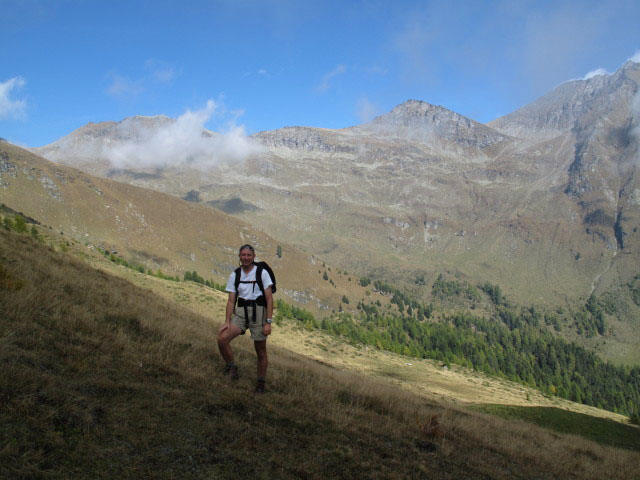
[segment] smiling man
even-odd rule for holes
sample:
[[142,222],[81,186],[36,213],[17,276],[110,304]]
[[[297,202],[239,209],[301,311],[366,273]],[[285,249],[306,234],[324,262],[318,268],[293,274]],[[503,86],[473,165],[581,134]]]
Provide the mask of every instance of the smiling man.
[[268,363],[266,345],[266,340],[271,331],[273,308],[272,287],[274,283],[266,268],[261,263],[255,264],[255,251],[252,245],[242,245],[239,251],[239,255],[241,266],[229,275],[226,290],[229,294],[226,309],[226,319],[218,334],[218,344],[220,352],[226,362],[225,374],[235,380],[239,378],[238,368],[234,362],[234,356],[230,343],[234,338],[245,333],[249,328],[257,356],[257,380],[256,393],[264,393],[266,372]]

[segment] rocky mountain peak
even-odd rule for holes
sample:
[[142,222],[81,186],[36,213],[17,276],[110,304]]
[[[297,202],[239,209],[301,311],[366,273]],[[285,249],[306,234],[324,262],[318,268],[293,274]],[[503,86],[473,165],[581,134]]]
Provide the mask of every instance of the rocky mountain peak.
[[438,123],[445,121],[463,122],[467,125],[471,125],[472,120],[448,109],[444,107],[431,104],[423,101],[410,99],[395,107],[388,113],[375,118],[371,123],[377,125],[385,125],[404,126],[408,127],[426,125]]
[[395,107],[388,113],[377,117],[371,122],[360,127],[381,136],[398,137],[429,144],[446,142],[455,144],[459,146],[475,148],[484,148],[504,140],[505,136],[482,124],[444,107],[417,100],[410,99]]
[[550,138],[570,131],[588,115],[593,118],[606,116],[609,112],[625,110],[638,89],[640,78],[640,64],[629,60],[613,74],[598,74],[586,79],[574,80],[563,83],[547,94],[531,103],[505,116],[488,123],[488,125],[506,134],[521,137],[531,137]]

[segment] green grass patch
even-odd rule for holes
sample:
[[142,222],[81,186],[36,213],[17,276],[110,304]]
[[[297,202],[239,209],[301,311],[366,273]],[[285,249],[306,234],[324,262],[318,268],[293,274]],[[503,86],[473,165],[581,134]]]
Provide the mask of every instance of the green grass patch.
[[472,409],[507,419],[518,419],[538,425],[558,432],[577,435],[602,444],[631,450],[640,451],[640,429],[629,425],[625,425],[615,421],[553,407],[534,407],[490,404],[474,406]]

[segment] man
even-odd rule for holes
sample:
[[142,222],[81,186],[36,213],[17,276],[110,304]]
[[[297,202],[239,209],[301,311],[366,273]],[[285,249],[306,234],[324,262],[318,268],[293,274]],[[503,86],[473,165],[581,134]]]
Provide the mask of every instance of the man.
[[[220,352],[226,363],[225,374],[235,380],[239,379],[238,368],[234,362],[234,357],[230,342],[239,335],[244,334],[249,327],[257,356],[257,380],[256,393],[264,393],[266,372],[268,363],[266,345],[266,340],[271,331],[273,308],[272,288],[273,282],[266,269],[261,269],[261,278],[262,290],[256,276],[259,269],[254,262],[256,256],[254,248],[250,245],[243,245],[239,251],[241,267],[229,276],[226,289],[229,294],[226,309],[226,321],[221,327],[218,334],[218,344]],[[238,270],[240,274],[239,281],[235,280]]]

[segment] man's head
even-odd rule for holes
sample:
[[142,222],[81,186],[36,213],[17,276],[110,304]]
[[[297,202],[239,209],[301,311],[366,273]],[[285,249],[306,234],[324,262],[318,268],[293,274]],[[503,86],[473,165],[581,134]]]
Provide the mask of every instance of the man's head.
[[239,256],[241,264],[244,268],[252,264],[255,258],[255,251],[253,246],[247,244],[240,247],[239,252]]

